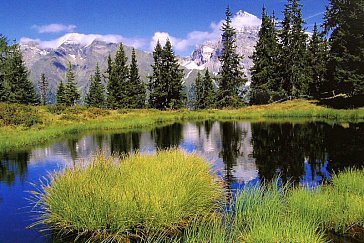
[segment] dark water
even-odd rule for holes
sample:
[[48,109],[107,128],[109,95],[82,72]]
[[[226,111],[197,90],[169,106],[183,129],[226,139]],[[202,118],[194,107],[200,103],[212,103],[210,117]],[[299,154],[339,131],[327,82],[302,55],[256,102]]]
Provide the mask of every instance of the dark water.
[[281,123],[215,122],[208,122],[177,124],[158,128],[145,132],[137,132],[106,134],[94,134],[82,136],[55,143],[45,147],[32,149],[28,151],[0,152],[0,242],[45,242],[49,240],[36,231],[25,229],[31,222],[34,215],[30,215],[29,203],[25,198],[29,196],[26,191],[35,189],[30,183],[39,184],[39,179],[48,173],[76,164],[96,151],[101,150],[108,154],[119,153],[127,153],[138,150],[144,153],[154,152],[158,148],[163,149],[171,147],[179,147],[189,152],[194,151],[211,161],[214,169],[218,175],[224,178],[228,187],[233,189],[241,187],[248,183],[254,183],[263,179],[272,179],[278,175],[285,181],[314,186],[330,178],[331,174],[352,166],[359,167],[364,166],[364,124],[352,124],[330,125],[322,123],[307,123],[301,124]]

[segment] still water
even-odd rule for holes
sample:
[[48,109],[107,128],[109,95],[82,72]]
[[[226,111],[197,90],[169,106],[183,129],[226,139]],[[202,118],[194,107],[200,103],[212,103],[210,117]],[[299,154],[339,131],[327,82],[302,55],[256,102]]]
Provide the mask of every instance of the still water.
[[39,184],[39,180],[50,172],[57,171],[67,166],[72,166],[96,152],[101,150],[106,154],[129,153],[135,151],[139,151],[143,153],[151,153],[159,149],[178,147],[188,152],[196,152],[212,163],[213,170],[226,181],[228,189],[236,189],[250,183],[255,183],[263,179],[272,179],[279,175],[282,180],[304,185],[315,186],[329,179],[331,174],[352,166],[360,168],[364,165],[364,123],[330,125],[323,123],[261,123],[239,122],[207,122],[175,124],[141,132],[136,131],[124,133],[95,133],[74,137],[42,147],[36,147],[27,151],[0,152],[0,242],[50,242],[48,238],[35,231],[26,229],[35,215],[29,213],[28,191],[34,189],[31,183]]

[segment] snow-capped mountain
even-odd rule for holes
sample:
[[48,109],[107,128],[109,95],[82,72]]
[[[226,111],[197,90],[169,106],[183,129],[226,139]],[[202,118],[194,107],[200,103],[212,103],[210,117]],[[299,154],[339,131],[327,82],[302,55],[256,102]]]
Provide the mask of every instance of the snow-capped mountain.
[[[106,70],[108,55],[114,56],[120,42],[125,42],[123,37],[115,35],[104,35],[90,34],[68,33],[62,37],[51,41],[42,41],[23,38],[20,44],[25,63],[30,71],[30,79],[36,84],[40,77],[41,73],[45,74],[49,81],[53,99],[57,87],[60,81],[65,79],[65,73],[68,63],[72,63],[78,86],[82,94],[86,92],[89,82],[90,75],[93,73],[97,63],[98,63],[102,72]],[[221,65],[218,58],[222,48],[220,40],[221,36],[218,32],[215,39],[197,45],[191,56],[179,59],[181,65],[184,69],[185,77],[183,82],[186,86],[190,86],[194,81],[197,75],[197,72],[208,68],[210,72],[217,73]],[[261,20],[253,15],[243,11],[240,11],[232,17],[232,26],[237,30],[236,43],[238,53],[243,56],[242,65],[247,76],[250,77],[250,73],[249,69],[252,65],[251,56],[257,41]],[[151,53],[139,50],[136,51],[141,78],[146,82],[148,81],[147,76],[152,72],[151,65],[153,62],[153,57]],[[131,52],[132,48],[124,45],[124,50],[130,61]],[[218,29],[223,22],[217,23]]]
[[[239,55],[243,56],[242,63],[243,69],[248,78],[250,78],[250,72],[249,70],[253,63],[250,57],[253,53],[256,43],[258,40],[258,34],[261,24],[261,20],[257,17],[251,14],[244,11],[239,11],[233,16],[232,21],[232,25],[236,30],[236,41],[237,51]],[[189,69],[195,69],[199,70],[201,69],[208,68],[211,72],[216,73],[220,70],[221,64],[218,58],[221,52],[222,48],[222,44],[219,38],[215,40],[212,40],[196,46],[196,47],[191,56],[184,61],[182,65]]]

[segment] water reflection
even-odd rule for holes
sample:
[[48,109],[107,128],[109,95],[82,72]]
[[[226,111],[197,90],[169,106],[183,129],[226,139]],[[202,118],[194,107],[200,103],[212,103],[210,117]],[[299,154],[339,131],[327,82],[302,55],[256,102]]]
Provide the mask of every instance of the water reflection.
[[44,148],[35,148],[29,151],[17,151],[6,153],[0,153],[0,216],[0,242],[26,242],[30,239],[35,242],[44,242],[45,238],[40,238],[37,233],[27,231],[25,227],[30,224],[29,216],[19,213],[19,209],[30,204],[25,199],[27,190],[33,190],[26,182],[39,183],[39,178],[46,176],[49,171],[56,171],[68,166],[72,166],[100,150],[107,154],[125,154],[139,150],[143,153],[174,147],[179,147],[189,152],[196,152],[211,162],[214,171],[220,176],[225,179],[227,188],[236,188],[251,182],[255,182],[263,179],[270,180],[280,175],[283,181],[287,181],[314,186],[326,179],[330,178],[330,174],[344,169],[349,166],[362,167],[364,163],[364,123],[358,124],[344,124],[330,125],[323,123],[304,123],[300,124],[284,123],[217,122],[209,121],[194,123],[175,124],[168,126],[155,128],[148,132],[106,133],[96,133],[85,136],[73,137],[64,141],[58,142]]

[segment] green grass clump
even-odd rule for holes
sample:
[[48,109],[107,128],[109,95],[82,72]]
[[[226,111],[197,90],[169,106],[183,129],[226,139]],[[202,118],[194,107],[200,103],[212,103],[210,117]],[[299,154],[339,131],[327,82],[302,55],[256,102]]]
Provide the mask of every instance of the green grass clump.
[[238,232],[240,241],[245,242],[324,242],[324,235],[318,231],[318,226],[313,222],[300,220],[300,218],[295,215],[288,212],[284,203],[286,193],[289,191],[287,187],[279,188],[275,182],[271,184],[261,185],[245,189],[238,193],[235,202],[234,223],[235,231]]
[[303,220],[301,221],[315,222],[319,223],[319,228],[329,231],[333,231],[341,235],[347,235],[364,241],[363,227],[364,229],[364,170],[357,170],[351,169],[334,176],[333,177],[330,185],[324,185],[314,190],[300,189],[291,190],[287,198],[287,206],[290,212]]
[[41,209],[42,215],[38,222],[32,226],[35,227],[44,224],[61,235],[73,235],[87,239],[91,241],[98,240],[106,241],[111,240],[122,241],[128,239],[172,238],[179,234],[197,218],[213,216],[223,197],[223,191],[221,183],[210,172],[210,166],[201,158],[195,155],[188,155],[177,150],[170,150],[152,155],[142,155],[138,154],[115,161],[114,159],[99,155],[92,159],[87,166],[80,166],[65,170],[52,176],[50,184],[43,187],[43,193],[35,195],[40,199],[37,203]]

